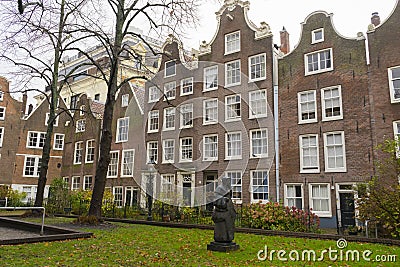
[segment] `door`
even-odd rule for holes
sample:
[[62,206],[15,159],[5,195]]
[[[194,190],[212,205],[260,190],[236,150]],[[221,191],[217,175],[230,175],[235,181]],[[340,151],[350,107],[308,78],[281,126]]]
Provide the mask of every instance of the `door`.
[[342,227],[346,228],[350,226],[354,226],[355,224],[355,213],[354,194],[352,193],[339,193],[340,199],[340,201],[341,223]]
[[191,206],[192,193],[191,186],[191,182],[184,182],[183,185],[183,198],[184,206]]

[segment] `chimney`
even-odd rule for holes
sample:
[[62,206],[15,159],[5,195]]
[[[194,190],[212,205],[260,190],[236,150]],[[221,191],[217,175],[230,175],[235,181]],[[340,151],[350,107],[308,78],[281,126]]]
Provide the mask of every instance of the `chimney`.
[[379,25],[380,25],[381,22],[380,17],[378,13],[379,12],[374,12],[373,14],[372,12],[371,22],[375,27]]
[[281,44],[280,49],[282,53],[286,54],[290,52],[290,45],[289,38],[289,34],[286,30],[284,26],[281,32],[280,30],[280,40]]
[[33,109],[33,105],[31,104],[30,103],[28,107],[28,111],[27,115],[31,114],[31,113]]
[[22,98],[22,105],[21,109],[22,117],[24,116],[26,112],[27,98],[27,92],[24,92]]

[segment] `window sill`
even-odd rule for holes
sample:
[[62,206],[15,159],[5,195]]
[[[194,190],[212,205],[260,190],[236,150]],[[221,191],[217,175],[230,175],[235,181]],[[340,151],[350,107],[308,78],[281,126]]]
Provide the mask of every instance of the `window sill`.
[[305,76],[310,76],[315,74],[319,74],[327,72],[333,71],[333,66],[332,68],[320,70],[311,72],[306,71],[305,74]]
[[268,157],[267,153],[266,155],[262,154],[264,155],[250,155],[250,159],[261,159],[268,158]]
[[333,117],[324,117],[322,118],[322,122],[333,121],[338,120],[342,120],[343,118],[343,116],[335,116]]
[[213,125],[218,124],[218,121],[212,122],[204,122],[203,120],[203,124],[204,126],[209,125]]
[[164,132],[173,131],[176,129],[174,128],[169,128],[161,130]]
[[242,159],[241,155],[240,157],[227,157],[223,160],[227,160],[225,161],[230,160],[242,160]]
[[120,141],[115,141],[116,145],[118,143],[124,143],[129,141],[127,140],[122,140]]
[[252,83],[260,81],[266,80],[266,77],[259,77],[261,78],[249,79],[248,83]]
[[204,89],[203,87],[203,94],[205,92],[214,91],[218,89],[218,87],[214,87],[212,88]]
[[184,96],[193,95],[193,91],[189,93],[181,93],[180,96]]
[[255,119],[266,118],[269,116],[266,114],[260,114],[262,115],[258,115],[250,116],[249,119]]
[[230,88],[236,86],[240,86],[241,84],[241,82],[236,82],[238,83],[226,84],[224,86],[225,89]]
[[205,158],[207,159],[203,158],[203,161],[207,162],[211,162],[218,161],[218,158]]
[[300,121],[298,123],[299,125],[304,124],[317,123],[318,122],[317,119],[312,119],[314,120]]
[[325,172],[328,173],[346,173],[347,171],[347,169],[345,168],[343,169],[325,169]]
[[332,214],[331,212],[327,213],[323,212],[317,212],[312,210],[313,213],[319,217],[324,218],[332,218]]
[[225,123],[239,121],[241,121],[241,117],[237,117],[239,118],[227,119],[226,118]]
[[178,129],[188,129],[193,128],[193,125],[189,125],[191,126],[182,126]]
[[311,170],[300,170],[300,173],[303,174],[311,174],[320,173],[320,170],[319,169],[313,170],[315,169]]
[[150,130],[152,131],[148,131],[147,133],[158,133],[159,130]]

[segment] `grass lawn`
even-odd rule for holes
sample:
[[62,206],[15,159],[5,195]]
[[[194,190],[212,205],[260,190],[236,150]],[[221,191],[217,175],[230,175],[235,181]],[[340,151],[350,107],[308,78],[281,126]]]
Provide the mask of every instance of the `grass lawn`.
[[[323,262],[295,261],[279,261],[275,252],[274,260],[258,261],[257,252],[267,246],[269,250],[284,250],[288,253],[292,250],[299,250],[301,259],[301,251],[312,249],[316,251],[318,257],[322,250],[331,248],[336,249],[336,241],[328,241],[264,236],[248,234],[235,234],[235,240],[241,247],[239,251],[228,253],[211,252],[206,250],[206,246],[213,238],[213,231],[192,229],[179,229],[139,225],[115,224],[115,226],[104,229],[82,228],[84,230],[93,232],[95,237],[87,239],[57,242],[30,244],[11,246],[0,246],[0,266],[399,266],[400,248],[395,246],[388,246],[373,244],[367,244],[349,243],[347,248],[343,249],[344,253],[348,250],[359,250],[360,254],[367,249],[374,253],[369,258],[374,259],[376,255],[397,255],[397,263],[383,263],[360,261],[330,261],[327,253]],[[46,219],[47,225],[59,222],[66,223],[69,219],[56,220]]]

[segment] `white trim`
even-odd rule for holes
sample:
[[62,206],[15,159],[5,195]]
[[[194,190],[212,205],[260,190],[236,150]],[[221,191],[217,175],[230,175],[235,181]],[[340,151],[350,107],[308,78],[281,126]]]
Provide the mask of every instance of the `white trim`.
[[396,66],[388,68],[388,77],[389,87],[390,93],[391,103],[400,103],[400,96],[399,98],[395,98],[394,91],[394,89],[392,81],[393,77],[392,76],[392,69],[400,68],[400,66]]
[[[217,124],[218,122],[218,98],[211,98],[209,99],[203,100],[203,125],[208,125]],[[216,108],[217,112],[216,113],[216,120],[214,121],[207,121],[205,120],[206,116],[206,102],[216,102]]]
[[[124,201],[124,193],[123,186],[113,186],[112,189],[113,200],[113,204],[117,206],[115,207],[121,208],[123,207]],[[122,196],[121,197],[121,199],[117,200],[121,202],[120,204],[122,205],[116,205],[116,201],[115,197],[116,193],[116,189],[117,189],[121,190],[118,195]]]
[[[399,147],[397,147],[396,153],[396,157],[399,158],[400,158],[400,125],[400,120],[398,121],[393,121],[394,138],[397,142],[397,143],[399,146]],[[400,178],[399,179],[400,181]]]
[[[242,112],[242,106],[241,102],[242,102],[241,94],[232,94],[234,95],[229,95],[225,96],[225,122],[228,122],[237,121],[241,120]],[[236,97],[239,96],[239,101],[240,102],[235,102],[235,106],[238,103],[239,103],[240,108],[239,111],[240,115],[232,118],[228,118],[228,104],[227,102],[228,98]],[[234,100],[236,101],[236,99]]]
[[[298,124],[314,123],[317,122],[318,118],[317,113],[317,103],[316,94],[316,90],[310,90],[306,91],[298,92],[297,96],[298,100]],[[301,99],[301,95],[306,94],[310,94],[308,93],[313,93],[314,95],[314,100],[315,110],[314,108],[315,113],[315,117],[314,119],[310,119],[304,120],[302,118]]]
[[[262,54],[258,54],[251,56],[248,57],[248,71],[249,83],[251,82],[255,82],[263,80],[267,79],[266,78],[266,74],[267,70],[266,65],[266,53],[260,53]],[[252,79],[251,76],[251,68],[252,64],[251,63],[251,59],[255,58],[258,57],[264,57],[264,61],[263,65],[264,69],[264,76],[263,76],[256,78]]]
[[[77,141],[76,143],[75,141],[74,147],[73,160],[73,164],[75,165],[82,164],[83,160],[83,141]],[[81,144],[82,145],[81,150],[81,161],[79,162],[76,161],[76,157],[77,147],[78,144]]]
[[[95,139],[89,139],[91,140],[86,140],[85,158],[85,163],[93,163],[94,161],[94,160],[96,153]],[[88,158],[89,152],[88,154],[89,142],[92,142],[93,140],[93,160],[89,161],[87,160]]]
[[[81,187],[81,183],[80,179],[82,177],[78,176],[72,176],[71,179],[71,189],[72,191],[79,190]],[[74,184],[77,184],[79,186],[76,188],[74,188]],[[78,183],[76,183],[76,178],[79,178],[79,179]],[[75,180],[75,183],[74,182]]]
[[[160,125],[160,119],[159,110],[151,110],[150,112],[149,110],[148,117],[148,124],[147,122],[148,126],[148,131],[146,132],[151,133],[155,133],[159,131]],[[150,130],[151,120],[151,113],[157,114],[158,119],[157,128],[156,130]]]
[[[46,132],[32,131],[28,131],[27,136],[26,146],[27,148],[38,149],[42,149],[44,148],[39,146],[41,137],[43,134],[45,139],[46,137]],[[38,134],[36,140],[36,146],[31,146],[29,145],[30,141],[30,133],[36,133]],[[45,142],[44,140],[43,147]]]
[[[212,65],[214,66],[207,67],[203,69],[203,92],[206,92],[216,90],[218,89],[219,82],[218,81],[219,77],[218,72],[218,65]],[[213,69],[216,69],[217,81],[217,82],[216,86],[209,88],[207,88],[207,79],[206,72]]]
[[[174,163],[175,159],[175,140],[173,139],[166,139],[162,141],[162,162],[163,164]],[[172,160],[166,160],[165,157],[166,153],[165,155],[165,142],[168,142],[171,141],[173,142],[173,147]]]
[[0,121],[4,121],[5,119],[6,111],[6,107],[2,106],[0,106],[0,111],[2,108],[3,112],[2,111],[3,115],[0,117]]
[[[333,58],[333,49],[331,48],[326,48],[328,49],[324,49],[316,51],[315,51],[305,54],[304,55],[304,62],[305,76],[313,75],[316,74],[321,73],[328,72],[333,70],[333,63],[334,65]],[[327,68],[321,69],[320,64],[320,54],[325,51],[329,51],[330,53],[330,60],[331,64],[329,68]],[[308,68],[308,55],[318,54],[318,70],[313,71],[309,71]]]
[[[287,197],[288,199],[287,187],[290,186],[300,186],[301,188],[301,195],[302,205],[302,209],[304,209],[304,190],[303,183],[285,183],[284,186],[284,205],[287,206],[288,206],[288,202]],[[296,198],[298,197],[293,197]],[[292,196],[291,198],[293,198]]]
[[[338,86],[334,86],[323,88],[321,90],[321,97],[322,115],[322,121],[327,121],[338,120],[343,119],[343,107],[342,102],[341,85],[336,85]],[[326,112],[325,107],[326,103],[325,102],[325,92],[326,90],[330,90],[332,89],[338,89],[339,95],[340,114],[341,115],[336,116],[326,117]]]
[[[323,134],[324,140],[324,145],[325,163],[325,172],[347,172],[346,157],[345,140],[344,131],[336,131],[334,132],[327,132]],[[327,135],[331,135],[332,134],[340,134],[341,136],[342,143],[343,163],[344,167],[338,168],[328,168],[328,158],[327,139]]]
[[[194,91],[194,84],[193,79],[194,81],[193,77],[189,77],[187,78],[181,79],[180,84],[180,94],[181,96],[192,95]],[[190,80],[192,88],[192,90],[190,92],[186,93],[183,92],[183,83],[188,81]]]
[[[257,90],[251,91],[249,93],[249,114],[249,119],[263,118],[268,117],[268,108],[267,93],[265,89],[259,89],[261,90]],[[264,93],[265,97],[265,113],[263,114],[253,114],[252,106],[252,102],[256,101],[257,100],[252,100],[251,97],[252,94],[256,94],[257,93]]]
[[[35,178],[39,177],[39,170],[40,172],[39,166],[39,162],[41,158],[41,156],[37,155],[25,155],[24,164],[23,170],[22,177],[33,177]],[[26,162],[28,157],[30,158],[34,158],[34,164],[33,169],[34,167],[33,173],[34,171],[34,175],[26,175],[25,172],[26,166]],[[37,172],[37,176],[36,174]]]
[[[207,135],[203,135],[203,161],[217,161],[218,159],[218,134],[211,134]],[[209,137],[216,137],[216,146],[217,144],[216,152],[216,156],[214,157],[207,157],[206,159],[205,146],[206,144],[205,139],[205,138]]]
[[[309,183],[309,207],[313,210],[311,211],[320,217],[332,217],[332,213],[331,194],[331,188],[330,183]],[[312,192],[312,186],[317,186],[317,185],[321,186],[325,186],[327,187],[328,197],[328,211],[317,211],[313,209]]]
[[[225,63],[225,88],[227,88],[239,85],[241,84],[241,74],[242,76],[241,67],[241,61],[242,60],[238,59],[236,60],[235,60],[228,62]],[[228,83],[228,65],[235,64],[238,63],[239,73],[239,81],[231,83]],[[231,80],[233,78],[232,74],[231,76]],[[234,69],[234,72],[236,72],[236,69]]]
[[[225,135],[225,160],[231,160],[242,159],[243,150],[243,146],[242,133],[241,131],[237,131],[233,132],[226,132]],[[228,135],[232,135],[233,134],[239,134],[240,136],[240,155],[230,156],[228,154]]]
[[5,130],[4,132],[4,127],[0,127],[0,147],[2,147],[4,136]]
[[[86,128],[86,119],[80,119],[76,121],[76,130],[75,132],[77,133],[81,132],[85,132]],[[84,123],[80,125],[79,124],[79,123]],[[80,128],[77,126],[81,126],[81,128]]]
[[[119,152],[121,151],[117,150],[114,150],[109,152],[110,154],[110,164],[109,164],[107,169],[107,173],[106,177],[109,178],[117,178],[119,173]],[[117,155],[116,159],[117,159],[115,166],[116,166],[116,174],[114,175],[109,175],[109,170],[112,158],[111,160],[111,154],[115,154]]]
[[[188,103],[186,104],[180,105],[179,108],[180,125],[180,129],[193,128],[193,123],[194,117],[193,119],[194,112],[193,103]],[[187,113],[185,113],[183,111],[187,106],[191,107],[191,124],[187,125],[183,125],[183,115]],[[188,113],[190,112],[186,112]]]
[[[164,64],[164,78],[171,77],[176,75],[176,60],[169,60],[171,61],[166,61]],[[169,75],[167,75],[167,68],[168,70],[167,65],[168,63],[172,63],[171,62],[175,63],[174,66],[174,73]]]
[[129,94],[123,94],[121,97],[121,107],[127,107],[129,104]]
[[[165,82],[163,89],[164,95],[163,101],[170,100],[174,100],[176,97],[176,81]],[[174,92],[173,95],[174,96],[168,96],[169,91],[170,92]],[[167,86],[169,90],[167,92]],[[172,87],[174,89],[171,89]],[[170,87],[171,85],[171,88]]]
[[[56,117],[54,123],[53,122],[53,127],[58,127],[59,119],[59,117],[56,113],[55,115]],[[45,126],[49,125],[48,124],[48,120],[49,120],[50,113],[46,113],[45,120]]]
[[[148,103],[153,103],[158,102],[161,96],[161,89],[160,89],[156,86],[150,86],[149,88]],[[152,94],[152,90],[155,90],[157,93],[156,97],[157,96],[159,96],[155,99],[151,99]]]
[[[135,149],[125,149],[123,150],[122,151],[121,168],[121,177],[133,177],[134,173],[134,169],[135,153]],[[130,163],[126,164],[125,161],[126,156],[125,153],[128,152],[133,152],[132,158],[132,162]],[[124,169],[125,163],[127,166],[129,164],[130,164],[132,173],[130,174],[126,174],[124,173]]]
[[[194,150],[193,148],[194,146],[193,137],[182,137],[179,142],[180,146],[179,147],[179,162],[192,162],[193,160],[193,154]],[[182,147],[183,147],[182,141],[187,139],[190,140],[191,140],[191,159],[185,159],[182,157],[183,153]]]
[[3,101],[4,99],[4,92],[0,90],[0,101]]
[[155,159],[154,160],[154,161],[157,165],[158,161],[159,154],[158,151],[159,153],[158,145],[158,141],[148,141],[146,147],[147,148],[146,151],[147,163],[150,163],[149,145],[151,144],[155,144],[154,143],[158,146],[156,146],[157,154]]
[[[299,135],[299,139],[300,161],[300,173],[320,173],[320,169],[319,150],[319,141],[318,134],[307,134],[303,135]],[[303,154],[304,153],[302,147],[302,138],[304,138],[305,137],[315,137],[316,139],[316,147],[317,151],[316,155],[317,159],[317,163],[318,165],[316,169],[304,169]]]
[[[269,149],[268,148],[269,143],[268,136],[268,129],[266,128],[258,128],[260,129],[256,129],[250,130],[249,134],[250,140],[250,158],[267,158],[268,156]],[[262,132],[265,131],[266,133],[266,140],[267,152],[265,154],[261,154],[257,155],[253,153],[253,140],[252,133],[255,132]]]
[[[54,133],[53,140],[53,150],[62,150],[64,149],[64,145],[65,135],[63,134],[58,133]],[[62,136],[62,147],[60,148],[56,148],[56,136]]]
[[[312,37],[312,41],[311,44],[319,43],[324,41],[324,28],[320,28],[313,30],[311,33]],[[315,35],[317,31],[318,32],[321,31],[322,33],[322,38],[318,40],[315,39]]]
[[191,182],[190,180],[191,186],[191,201],[190,199],[191,205],[189,206],[194,206],[195,204],[195,196],[196,190],[194,190],[195,186],[195,173],[193,172],[184,172],[178,171],[177,174],[177,194],[180,199],[181,197],[181,201],[179,203],[180,206],[185,206],[183,202],[184,198],[183,193],[183,184],[186,183],[190,183],[188,182],[184,182],[183,179],[183,175],[190,175],[191,177]]
[[84,116],[85,115],[85,111],[86,107],[85,105],[81,105],[79,109],[80,111],[80,116]]
[[[254,170],[250,170],[250,195],[251,203],[260,203],[258,202],[264,203],[264,204],[269,202],[270,194],[270,185],[269,174],[269,170],[265,169],[258,169]],[[261,187],[267,187],[268,190],[267,191],[268,199],[256,199],[255,201],[254,197],[253,192],[254,194],[253,187],[253,173],[255,173],[256,172],[267,172],[267,185],[261,185]],[[243,182],[242,183],[243,185]]]
[[[93,188],[93,175],[84,175],[83,179],[82,188],[84,190],[89,190]],[[89,178],[87,177],[91,177],[91,184],[90,182],[91,186],[88,188],[86,188],[86,178]]]
[[241,181],[240,186],[241,188],[240,193],[241,197],[239,198],[234,197],[234,193],[240,191],[235,191],[234,192],[233,187],[237,186],[236,185],[232,185],[232,179],[230,178],[232,191],[232,199],[235,204],[241,204],[243,199],[243,172],[240,170],[226,170],[224,173],[224,174],[226,177],[230,177],[228,174],[229,173],[240,173],[240,177]]
[[[176,108],[174,107],[166,107],[168,108],[164,108],[163,113],[163,131],[170,131],[175,130],[176,126]],[[167,120],[166,119],[167,115],[166,117],[168,111],[172,111],[171,116],[173,116],[173,127],[166,127]]]
[[[20,153],[16,153],[16,156],[40,156],[38,155],[26,154]],[[60,156],[50,156],[50,158],[57,158],[61,159],[64,157]]]
[[[233,32],[226,34],[225,33],[224,40],[224,51],[225,51],[224,55],[227,55],[232,54],[238,52],[240,52],[241,48],[241,35],[240,30]],[[227,41],[228,37],[238,34],[238,39],[235,39],[235,43],[238,42],[238,48],[234,49],[230,51],[227,50]]]
[[[119,143],[128,142],[129,138],[129,117],[125,117],[117,119],[117,124],[116,135],[116,139],[115,143]],[[119,140],[120,130],[120,122],[124,120],[125,122],[126,120],[126,140],[124,139]]]

